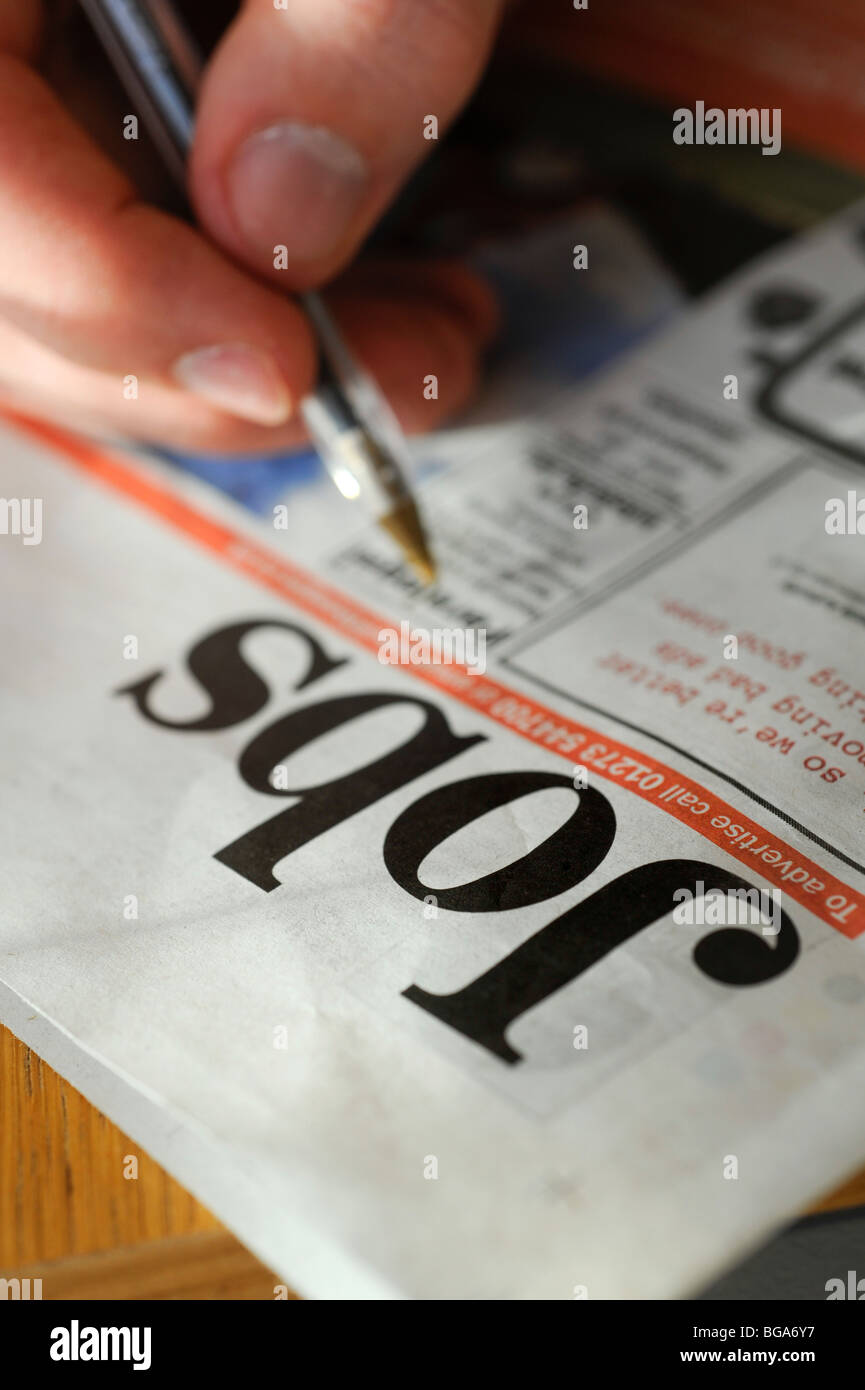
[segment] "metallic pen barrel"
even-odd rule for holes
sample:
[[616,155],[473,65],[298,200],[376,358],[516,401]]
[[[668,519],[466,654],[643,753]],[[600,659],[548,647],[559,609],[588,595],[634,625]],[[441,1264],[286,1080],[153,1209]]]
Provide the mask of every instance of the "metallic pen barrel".
[[[355,362],[318,294],[308,292],[300,298],[313,324],[321,348],[322,364],[317,391],[301,402],[301,413],[322,460],[343,496],[362,500],[372,515],[398,545],[424,584],[435,579],[435,565],[416,505],[406,482],[407,451],[401,432],[379,389]],[[202,66],[197,50],[170,0],[80,0],[126,89],[136,102],[167,167],[185,194],[187,160],[194,132],[195,102]]]

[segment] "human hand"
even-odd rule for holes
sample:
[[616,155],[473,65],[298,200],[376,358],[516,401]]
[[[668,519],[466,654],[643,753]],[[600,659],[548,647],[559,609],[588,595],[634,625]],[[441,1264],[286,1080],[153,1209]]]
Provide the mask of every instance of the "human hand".
[[[0,0],[0,403],[87,429],[117,433],[181,449],[231,453],[275,452],[303,438],[296,406],[315,378],[315,347],[309,325],[289,293],[328,282],[342,270],[429,145],[423,138],[424,117],[435,113],[443,130],[468,96],[484,64],[502,6],[501,0],[286,0],[284,11],[271,0],[246,0],[206,71],[189,183],[201,231],[141,201],[130,181],[75,123],[53,88],[35,69],[44,17],[39,0]],[[480,351],[494,330],[496,311],[484,286],[460,266],[368,263],[336,282],[328,298],[351,344],[381,384],[407,429],[428,427],[471,395]],[[431,373],[439,380],[439,400],[424,400],[423,381]],[[276,246],[286,247],[281,270],[273,267]],[[138,396],[123,387],[134,376]]]

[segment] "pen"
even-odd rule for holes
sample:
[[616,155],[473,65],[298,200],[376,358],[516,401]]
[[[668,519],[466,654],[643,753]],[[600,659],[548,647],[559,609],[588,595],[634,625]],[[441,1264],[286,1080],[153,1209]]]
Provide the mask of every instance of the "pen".
[[[406,448],[399,426],[377,386],[355,361],[322,299],[313,291],[299,297],[314,327],[321,351],[321,366],[316,391],[300,403],[305,424],[334,483],[347,499],[363,499],[380,526],[390,535],[424,583],[431,583],[437,571],[416,504],[407,485],[404,463]],[[165,163],[185,196],[187,160],[193,137],[196,100],[202,65],[197,49],[170,0],[80,0],[129,96],[135,101]]]

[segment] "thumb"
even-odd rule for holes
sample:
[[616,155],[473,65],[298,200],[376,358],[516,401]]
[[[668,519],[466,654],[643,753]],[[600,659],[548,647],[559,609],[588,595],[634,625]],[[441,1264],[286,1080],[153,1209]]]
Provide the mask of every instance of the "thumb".
[[329,280],[350,258],[416,163],[430,150],[431,115],[442,130],[465,102],[484,65],[504,0],[267,0],[248,0],[208,67],[201,97],[190,176],[192,194],[200,220],[223,247],[256,270],[277,276],[295,290]]

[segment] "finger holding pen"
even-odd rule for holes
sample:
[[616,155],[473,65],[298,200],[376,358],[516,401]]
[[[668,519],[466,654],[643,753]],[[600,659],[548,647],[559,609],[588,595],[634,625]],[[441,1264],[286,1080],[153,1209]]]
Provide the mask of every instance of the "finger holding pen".
[[129,373],[163,388],[187,389],[248,420],[271,427],[285,424],[314,378],[315,350],[309,327],[297,304],[256,283],[193,229],[138,200],[133,187],[76,126],[40,77],[11,55],[0,55],[0,313],[4,321],[63,360],[119,379]]
[[[296,405],[313,383],[316,353],[307,321],[290,298],[253,277],[200,232],[138,200],[132,185],[70,117],[50,87],[26,62],[35,59],[40,8],[34,3],[0,0],[0,402],[47,414],[65,423],[113,431],[179,448],[226,452],[276,451],[303,438]],[[424,272],[413,288],[409,271],[398,293],[392,276],[370,269],[356,289],[337,285],[333,296],[354,348],[375,373],[408,427],[424,427],[466,399],[486,331],[477,310],[478,295],[461,272],[440,266]],[[441,376],[440,400],[423,403],[418,385],[428,371]],[[133,375],[139,384],[137,400],[125,397],[122,383]]]

